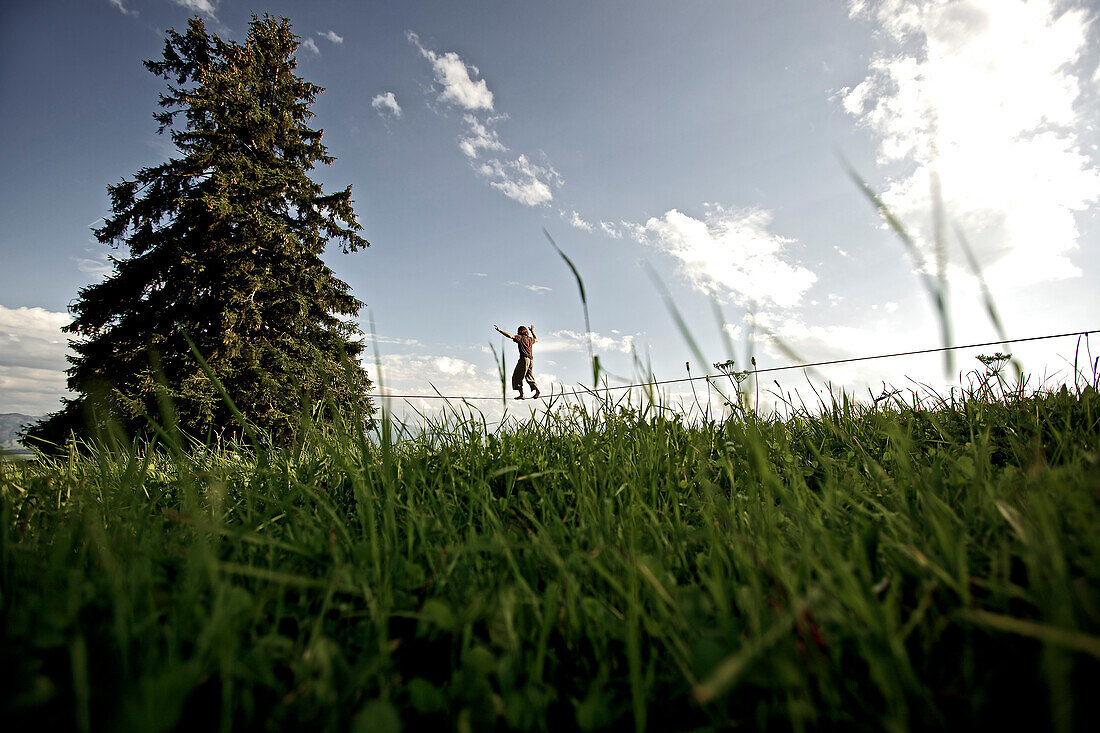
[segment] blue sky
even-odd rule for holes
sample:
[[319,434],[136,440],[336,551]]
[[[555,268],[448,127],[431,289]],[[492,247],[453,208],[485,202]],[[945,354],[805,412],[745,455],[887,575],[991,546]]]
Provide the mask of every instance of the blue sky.
[[[367,305],[360,322],[374,319],[385,390],[404,393],[498,394],[500,388],[489,344],[503,346],[491,327],[537,326],[536,369],[544,388],[585,382],[588,370],[581,305],[572,275],[541,233],[544,227],[580,269],[587,289],[595,350],[613,375],[634,376],[634,352],[663,379],[703,372],[669,314],[649,270],[663,281],[710,362],[727,359],[724,329],[742,359],[751,337],[761,367],[789,363],[789,357],[762,334],[771,333],[807,361],[940,346],[938,326],[914,263],[845,173],[839,152],[881,193],[926,249],[931,236],[931,171],[939,177],[949,223],[947,268],[955,343],[995,339],[953,231],[962,231],[978,255],[1011,337],[1096,328],[1100,193],[1098,15],[1091,4],[1047,0],[683,2],[624,0],[533,2],[238,2],[234,0],[11,0],[0,11],[0,344],[0,410],[40,414],[54,409],[64,389],[66,307],[80,287],[108,273],[105,248],[89,232],[108,211],[106,186],[174,153],[152,119],[161,83],[140,62],[160,55],[165,31],[197,13],[220,35],[242,41],[252,11],[289,17],[300,39],[299,73],[326,88],[313,108],[335,164],[315,174],[330,190],[350,184],[371,249],[348,256],[333,250],[327,261]],[[832,368],[818,375],[854,391],[945,380],[941,359],[926,357]],[[1016,348],[1035,377],[1065,378],[1075,345],[1071,339]],[[976,367],[971,354],[961,354],[956,371]]]

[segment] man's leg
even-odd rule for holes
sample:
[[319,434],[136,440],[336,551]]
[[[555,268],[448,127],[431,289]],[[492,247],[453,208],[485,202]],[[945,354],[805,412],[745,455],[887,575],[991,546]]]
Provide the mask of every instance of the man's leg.
[[528,386],[533,392],[533,398],[537,399],[540,395],[540,393],[533,374],[533,360],[527,359],[527,363],[525,373],[525,379]]
[[528,360],[520,356],[512,375],[512,388],[519,393],[517,399],[523,399],[523,381],[528,365]]

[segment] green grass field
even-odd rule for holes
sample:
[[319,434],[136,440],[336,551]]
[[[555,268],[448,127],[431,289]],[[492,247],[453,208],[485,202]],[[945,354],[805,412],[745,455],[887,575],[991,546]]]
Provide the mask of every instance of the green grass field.
[[265,450],[114,446],[0,466],[0,669],[6,729],[162,730],[634,729],[1100,729],[1100,395],[1091,387],[1030,393],[974,388],[955,401],[909,395],[868,407],[840,398],[823,412],[799,410],[783,419],[684,420],[656,406],[612,404],[569,410],[486,434],[479,420],[451,418],[395,443],[387,431],[366,437],[319,419],[291,449]]

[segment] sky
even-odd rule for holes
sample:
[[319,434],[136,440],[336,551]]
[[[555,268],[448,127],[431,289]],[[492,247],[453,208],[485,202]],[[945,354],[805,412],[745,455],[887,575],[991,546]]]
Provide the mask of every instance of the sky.
[[[365,362],[380,394],[501,395],[499,353],[510,372],[517,350],[492,330],[536,327],[535,373],[544,394],[592,382],[584,314],[575,276],[544,235],[549,234],[583,277],[593,344],[611,385],[632,382],[643,372],[665,380],[716,372],[711,364],[731,358],[744,369],[751,353],[761,368],[937,347],[944,343],[925,277],[939,272],[933,244],[940,231],[953,345],[998,339],[961,242],[968,243],[1010,339],[1097,329],[1100,269],[1100,10],[1092,3],[1049,0],[680,0],[433,1],[11,0],[0,5],[0,328],[0,411],[41,415],[57,409],[65,391],[68,307],[81,287],[110,275],[112,251],[90,233],[109,212],[107,187],[177,153],[152,119],[163,84],[141,64],[162,52],[165,30],[198,15],[219,36],[243,42],[252,12],[289,18],[299,38],[298,73],[325,88],[312,109],[334,163],[312,173],[328,192],[350,186],[369,249],[346,255],[331,246],[325,260],[366,305],[358,320],[370,343]],[[958,385],[994,347],[959,351],[949,372],[940,354],[782,373],[782,388],[762,379],[762,390],[811,392],[813,382],[869,397],[889,386]],[[1036,385],[1071,380],[1089,345],[1067,338],[1012,346]],[[914,257],[856,184],[846,166],[866,181],[914,238]],[[405,415],[438,413],[439,400],[400,399],[390,406]],[[507,403],[510,416],[530,415],[533,403]],[[668,389],[673,401],[692,394],[679,384]],[[501,401],[478,404],[499,418]]]

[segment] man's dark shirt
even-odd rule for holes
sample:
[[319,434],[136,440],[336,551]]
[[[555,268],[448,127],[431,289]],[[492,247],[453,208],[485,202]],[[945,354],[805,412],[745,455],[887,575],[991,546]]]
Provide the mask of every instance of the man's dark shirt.
[[536,342],[534,337],[516,334],[512,339],[517,343],[520,357],[529,359],[533,359],[533,344]]

